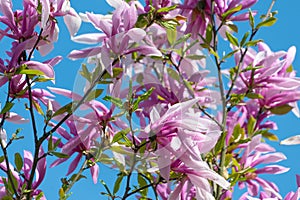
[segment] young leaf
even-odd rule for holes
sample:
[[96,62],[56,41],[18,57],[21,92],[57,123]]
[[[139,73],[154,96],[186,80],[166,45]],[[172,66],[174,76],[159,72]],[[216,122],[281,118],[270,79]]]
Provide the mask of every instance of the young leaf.
[[265,139],[266,138],[271,141],[279,141],[278,137],[274,134],[267,131],[265,132],[263,132],[262,135]]
[[249,22],[252,29],[254,29],[254,19],[253,14],[251,10],[249,10]]
[[276,107],[270,109],[270,110],[272,114],[281,115],[287,114],[289,112],[293,109],[293,107],[287,104],[283,105]]
[[271,26],[276,23],[277,19],[278,18],[272,17],[271,17],[266,20],[259,23],[256,27],[256,29],[257,29],[263,26],[267,27]]
[[226,20],[226,18],[230,15],[235,13],[241,10],[242,9],[242,5],[238,5],[240,6],[234,7],[230,9],[224,13],[222,15],[222,19],[225,20]]
[[23,165],[23,160],[20,154],[19,153],[15,153],[15,158],[14,159],[15,165],[17,170],[20,171],[22,169]]
[[117,106],[117,107],[122,108],[123,106],[122,100],[119,98],[117,98],[109,96],[105,96],[103,99],[103,100],[108,101],[112,103]]
[[168,12],[173,10],[176,9],[177,5],[172,5],[174,6],[165,7],[161,8],[156,11],[157,13]]
[[177,31],[175,30],[168,29],[166,30],[167,36],[167,38],[170,45],[172,46],[175,42],[177,38]]
[[228,32],[226,32],[226,36],[229,42],[235,46],[238,47],[239,45],[238,39],[234,36]]
[[10,110],[14,105],[14,103],[10,102],[6,102],[5,106],[3,108],[0,113],[1,114],[3,114],[9,112]]
[[187,41],[191,36],[190,32],[189,34],[187,34],[178,39],[173,45],[174,48],[176,45],[177,45]]
[[42,71],[34,69],[23,69],[19,71],[19,74],[33,75],[37,75],[35,76],[40,75],[45,75]]
[[244,47],[242,46],[244,46],[247,39],[250,33],[248,30],[244,35],[240,43],[240,46]]
[[86,96],[85,102],[88,102],[97,98],[102,94],[103,90],[104,89],[96,89],[92,91],[91,91],[87,97]]
[[[145,179],[142,175],[138,174],[138,180],[139,186],[140,188],[146,186],[147,185],[147,181]],[[146,188],[144,189],[139,191],[142,196],[146,197],[148,192],[148,188]]]
[[59,158],[69,158],[69,155],[63,153],[57,152],[52,152],[50,153]]
[[60,115],[66,112],[68,113],[72,113],[72,109],[73,103],[71,102],[67,104],[56,111],[53,115],[53,117]]
[[122,130],[115,134],[113,138],[112,143],[118,142],[119,141],[130,132],[130,128],[128,128],[123,130]]
[[52,134],[51,134],[48,141],[48,152],[51,152],[53,149],[53,143]]
[[121,174],[119,174],[117,180],[115,182],[113,190],[113,194],[115,194],[119,191],[121,182],[122,182],[124,176],[121,172]]
[[252,136],[254,132],[256,125],[256,119],[251,115],[248,121],[247,128],[247,132],[249,136]]

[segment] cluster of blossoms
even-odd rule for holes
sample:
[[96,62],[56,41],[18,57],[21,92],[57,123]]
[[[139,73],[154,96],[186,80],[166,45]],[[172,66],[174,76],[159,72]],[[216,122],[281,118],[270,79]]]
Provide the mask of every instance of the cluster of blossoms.
[[[0,86],[8,86],[8,96],[0,116],[1,149],[5,155],[0,164],[0,168],[7,176],[0,181],[0,197],[46,199],[39,187],[45,176],[47,155],[53,155],[58,157],[49,167],[54,167],[65,162],[69,163],[66,176],[72,175],[82,161],[80,172],[69,179],[63,179],[59,194],[61,199],[65,199],[73,184],[79,180],[81,174],[85,169],[89,169],[94,183],[98,183],[99,169],[98,163],[103,163],[120,171],[113,194],[107,189],[107,195],[113,199],[119,196],[118,191],[123,178],[127,177],[123,200],[137,193],[136,198],[147,199],[148,192],[145,188],[152,187],[157,197],[174,200],[211,199],[232,199],[236,184],[240,189],[247,188],[241,199],[283,199],[276,184],[260,177],[261,174],[277,174],[287,172],[288,168],[274,164],[287,158],[264,142],[263,138],[277,137],[268,131],[277,129],[276,123],[267,119],[276,114],[285,114],[291,110],[299,117],[297,102],[300,98],[300,80],[291,66],[295,56],[296,48],[292,47],[287,51],[272,52],[267,45],[259,41],[251,41],[260,27],[275,20],[274,16],[266,16],[258,26],[254,28],[253,17],[257,12],[248,11],[258,0],[229,0],[225,1],[193,0],[147,0],[144,6],[138,1],[106,0],[114,9],[110,15],[102,15],[89,12],[77,14],[68,0],[23,0],[23,10],[12,11],[12,2],[8,0],[0,0],[0,22],[6,26],[0,30],[0,39],[9,38],[13,40],[11,50],[7,52],[8,59],[4,60],[0,59]],[[44,88],[32,88],[40,82],[55,81],[55,75],[53,67],[61,61],[62,57],[58,56],[42,62],[32,60],[33,51],[38,50],[42,56],[49,54],[58,38],[57,18],[62,15],[73,41],[96,46],[70,52],[68,57],[73,60],[87,57],[87,63],[94,68],[89,70],[84,64],[80,73],[85,79],[83,95],[66,89],[52,87]],[[15,100],[21,98],[28,99],[35,145],[34,155],[25,150],[23,160],[19,154],[15,156],[15,166],[8,162],[7,149],[17,136],[8,141],[3,121],[28,122],[23,118],[10,111]],[[219,56],[217,47],[219,35],[231,43],[232,51],[225,58],[234,57],[237,67],[226,66],[225,59]],[[231,33],[236,31],[235,21],[249,21],[252,28],[252,34],[249,40],[246,34],[240,43]],[[82,21],[92,24],[99,32],[76,35]],[[43,133],[36,132],[35,111],[44,117]],[[135,171],[139,176],[139,185],[135,190],[131,190],[131,176]],[[285,200],[298,199],[299,189],[286,195]],[[61,95],[70,99],[71,103],[62,106],[57,97]],[[210,57],[214,57],[216,69],[208,69]],[[224,75],[229,75],[228,88],[224,88],[223,81]],[[218,75],[213,78],[211,71],[217,71]],[[47,151],[43,150],[43,145],[48,142]]]

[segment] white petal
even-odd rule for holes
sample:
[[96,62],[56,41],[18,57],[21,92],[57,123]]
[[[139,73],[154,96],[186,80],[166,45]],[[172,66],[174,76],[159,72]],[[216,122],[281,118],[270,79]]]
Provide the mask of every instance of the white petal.
[[300,144],[300,135],[296,135],[285,139],[280,142],[281,145],[295,145]]

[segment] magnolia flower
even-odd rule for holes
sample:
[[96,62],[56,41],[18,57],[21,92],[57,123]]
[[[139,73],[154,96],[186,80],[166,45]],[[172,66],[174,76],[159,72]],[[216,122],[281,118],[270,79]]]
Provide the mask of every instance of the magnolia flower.
[[[208,0],[185,0],[183,4],[178,6],[181,10],[181,14],[187,18],[187,22],[186,26],[185,33],[191,33],[194,38],[198,37],[198,34],[204,36],[206,31],[207,26],[212,23],[211,21],[214,13],[217,17],[216,16],[216,20],[219,25],[222,19],[222,15],[231,9],[236,7],[241,6],[241,11],[248,8],[255,4],[258,0],[241,0],[237,1],[235,0],[223,1],[217,0],[219,1],[213,1],[214,5],[213,4],[214,9],[212,13],[212,1]],[[239,11],[235,11],[230,14],[225,20],[229,23],[231,21],[244,20],[248,20],[249,16],[248,13],[234,15]],[[224,27],[224,30],[220,30],[223,32],[229,28]]]
[[[30,151],[24,150],[23,155],[24,153],[23,166],[21,172],[17,172],[11,164],[10,163],[9,168],[12,173],[17,182],[17,191],[20,195],[22,192],[23,185],[26,184],[30,177],[31,172],[33,163],[33,157]],[[46,170],[46,158],[44,157],[40,159],[39,160],[37,166],[36,173],[35,171],[36,177],[35,175],[36,179],[32,184],[32,190],[33,190],[31,194],[33,198],[34,198],[39,195],[42,191],[38,188],[39,186],[42,182],[45,176]],[[0,186],[0,198],[2,198],[7,195],[5,187],[3,181],[3,179],[8,179],[4,177],[3,176],[1,180],[0,178],[0,184],[2,184],[2,186]],[[0,162],[0,168],[5,171],[8,169],[4,160],[1,164]],[[39,152],[39,157],[43,156],[44,152],[42,148]],[[43,195],[41,199],[42,200],[46,200],[45,196]],[[21,177],[20,174],[24,174]]]
[[170,194],[170,199],[176,199],[181,195],[185,196],[184,193],[190,193],[190,190],[182,191],[183,185],[186,183],[190,185],[194,185],[195,197],[199,199],[212,199],[211,188],[208,180],[214,181],[222,187],[224,188],[228,188],[229,184],[226,180],[211,169],[209,167],[206,162],[203,161],[200,155],[207,152],[213,148],[220,134],[218,127],[208,120],[200,117],[197,113],[192,112],[191,107],[199,100],[197,98],[180,103],[177,103],[169,107],[167,111],[161,114],[155,108],[151,111],[150,116],[151,123],[145,130],[146,133],[151,136],[155,136],[157,143],[158,143],[157,150],[154,152],[158,158],[157,162],[160,173],[163,178],[168,181],[171,171],[184,174],[188,177],[182,180],[181,180],[174,191]]
[[[247,191],[250,196],[258,196],[260,186],[269,197],[275,197],[280,199],[282,198],[280,194],[277,186],[273,183],[269,181],[263,179],[258,176],[261,174],[278,174],[287,172],[290,169],[288,168],[277,165],[266,165],[270,163],[275,163],[286,159],[284,154],[278,152],[274,153],[275,149],[264,143],[261,143],[261,134],[253,137],[249,143],[245,145],[240,145],[245,151],[241,158],[239,162],[242,168],[245,169],[249,168],[255,171],[247,173],[245,175],[246,180],[238,183],[240,189],[247,187]],[[266,164],[261,168],[257,168],[261,164]]]

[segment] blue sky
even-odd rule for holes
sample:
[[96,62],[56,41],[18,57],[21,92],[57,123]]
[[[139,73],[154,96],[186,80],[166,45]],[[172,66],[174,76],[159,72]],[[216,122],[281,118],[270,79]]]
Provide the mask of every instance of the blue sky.
[[[271,48],[273,51],[286,50],[293,45],[300,51],[300,28],[297,24],[300,18],[300,12],[298,11],[300,7],[300,1],[294,0],[285,0],[283,1],[277,0],[273,10],[278,10],[278,21],[273,27],[260,29],[256,39],[262,38]],[[66,58],[56,67],[56,87],[64,87],[70,89],[74,88],[74,81],[80,67],[82,61],[70,61],[65,57],[71,50],[85,47],[85,45],[77,44],[69,40],[69,35],[61,19],[60,22],[60,39],[55,45],[55,50],[49,57],[59,54]],[[300,174],[300,161],[298,157],[300,146],[281,146],[276,142],[270,142],[278,151],[284,153],[288,159],[279,163],[292,169],[285,174],[267,177],[274,180],[279,187],[283,196],[288,192],[296,189],[295,174]],[[57,199],[58,189],[61,185],[60,178],[64,176],[67,171],[67,165],[63,164],[55,168],[48,170],[47,175],[42,187],[48,199]],[[100,192],[105,190],[101,184],[94,185],[90,179],[85,180],[83,179],[72,188],[73,194],[69,199],[74,200],[87,198],[91,200],[98,199],[106,199],[100,196]],[[278,123],[279,130],[273,132],[279,136],[280,140],[293,135],[300,134],[300,119],[296,118],[291,112],[287,115],[272,118]],[[72,1],[72,6],[79,12],[91,11],[95,13],[100,13],[104,14],[111,9],[104,0],[86,0],[82,1]],[[115,175],[116,171],[110,169],[106,166],[100,165],[100,175],[99,179],[104,179],[108,185],[112,186],[113,182],[116,178]],[[265,14],[272,0],[260,0],[253,10],[257,9]],[[300,77],[300,53],[298,53],[294,62],[294,67]],[[14,150],[17,151],[27,148],[31,148],[32,144],[24,144],[24,146],[16,145],[13,146]],[[94,32],[95,30],[89,25],[84,25],[83,29],[78,33],[83,33],[89,31]],[[7,129],[14,130],[15,127],[12,126]],[[24,129],[29,127],[24,126]],[[86,174],[89,178],[89,173]]]

